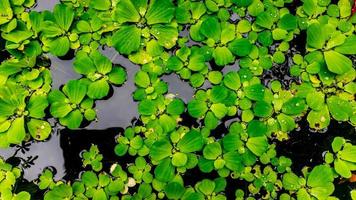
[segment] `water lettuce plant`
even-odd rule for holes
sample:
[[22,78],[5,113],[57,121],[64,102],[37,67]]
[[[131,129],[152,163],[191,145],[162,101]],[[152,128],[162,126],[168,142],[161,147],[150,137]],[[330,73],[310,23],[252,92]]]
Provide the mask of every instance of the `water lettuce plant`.
[[[50,137],[53,125],[48,119],[52,118],[59,128],[80,129],[97,119],[95,105],[96,101],[109,99],[114,87],[118,87],[132,80],[136,88],[131,95],[137,105],[137,120],[117,135],[112,152],[118,156],[117,160],[107,160],[105,151],[101,152],[98,143],[81,152],[82,172],[75,180],[56,180],[54,170],[46,168],[33,183],[33,190],[29,191],[17,186],[18,182],[24,183],[20,165],[0,159],[0,199],[35,199],[35,189],[47,200],[78,199],[110,200],[125,199],[282,199],[345,199],[338,194],[340,183],[348,185],[355,177],[356,154],[353,134],[342,134],[343,128],[335,132],[325,131],[333,124],[356,126],[355,77],[356,31],[355,3],[349,0],[332,1],[328,0],[176,0],[61,0],[52,10],[34,11],[35,0],[0,0],[0,147],[6,148],[28,142],[45,140]],[[73,70],[82,77],[66,82],[57,89],[52,88],[52,67],[47,54],[64,59],[73,59]],[[300,136],[304,126],[314,131],[305,140],[322,137],[327,139],[317,142],[318,151],[306,156],[308,160],[300,160],[294,149],[295,138]],[[137,65],[133,77],[129,77],[125,68],[107,57],[105,49],[111,48],[124,58]],[[189,84],[193,90],[191,97],[173,93],[171,82],[173,76],[179,77],[183,84]],[[348,198],[355,198],[355,190],[348,189]],[[286,151],[280,147],[288,143]]]

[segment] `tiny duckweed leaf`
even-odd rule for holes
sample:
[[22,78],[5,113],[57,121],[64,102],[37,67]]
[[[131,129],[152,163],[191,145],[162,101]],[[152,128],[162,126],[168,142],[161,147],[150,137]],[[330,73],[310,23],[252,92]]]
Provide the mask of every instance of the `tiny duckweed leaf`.
[[132,53],[132,52],[136,52],[139,48],[141,43],[141,30],[139,29],[135,26],[131,25],[132,26],[124,26],[119,29],[112,37],[112,42],[116,50],[122,54],[128,55]]
[[267,138],[264,136],[260,137],[253,137],[249,138],[246,144],[249,150],[257,156],[260,156],[268,149],[268,145]]
[[195,130],[191,130],[183,136],[183,138],[178,142],[177,146],[181,152],[188,153],[189,153],[201,150],[203,146],[204,142],[201,133]]
[[175,9],[174,5],[171,0],[153,0],[151,1],[150,2],[149,7],[146,14],[147,23],[150,25],[161,23],[170,23],[174,16]]
[[108,95],[110,88],[110,86],[106,80],[102,79],[97,81],[96,81],[89,84],[87,93],[90,98],[95,99],[101,99]]
[[325,62],[326,60],[327,68],[332,72],[338,74],[343,74],[351,70],[352,68],[352,61],[347,57],[335,51],[329,50],[331,51],[328,51],[324,52]]
[[39,120],[35,119],[31,119],[27,124],[27,129],[28,127],[29,132],[34,139],[39,140],[44,140],[48,138],[50,134],[52,129],[51,128],[50,124],[46,121]]

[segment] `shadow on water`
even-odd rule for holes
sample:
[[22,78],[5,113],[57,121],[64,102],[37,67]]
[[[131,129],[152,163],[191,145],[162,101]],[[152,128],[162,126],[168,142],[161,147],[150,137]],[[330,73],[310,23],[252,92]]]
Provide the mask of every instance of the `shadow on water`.
[[71,130],[65,129],[60,131],[60,145],[63,150],[63,155],[65,162],[64,164],[65,168],[65,174],[64,179],[68,181],[78,179],[80,172],[84,170],[82,165],[82,161],[80,155],[83,150],[88,150],[93,143],[98,146],[100,152],[103,156],[103,168],[105,171],[109,171],[110,166],[116,162],[120,158],[114,154],[114,148],[116,144],[115,140],[116,136],[123,132],[125,130],[122,128],[111,128],[104,130],[88,130],[84,129],[80,130]]

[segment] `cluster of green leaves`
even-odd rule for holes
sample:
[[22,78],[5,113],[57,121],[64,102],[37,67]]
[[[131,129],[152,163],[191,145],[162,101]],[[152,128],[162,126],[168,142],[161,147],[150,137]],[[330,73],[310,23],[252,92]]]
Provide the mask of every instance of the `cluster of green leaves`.
[[[108,96],[111,85],[122,85],[128,77],[123,67],[115,65],[98,51],[100,46],[114,47],[118,52],[141,67],[133,79],[137,88],[133,94],[133,99],[138,102],[139,119],[143,124],[129,127],[116,138],[115,153],[123,159],[127,156],[135,157],[134,162],[124,166],[114,164],[110,172],[103,172],[102,156],[95,145],[83,153],[83,166],[93,168],[84,172],[79,180],[72,183],[55,182],[51,171],[45,170],[39,179],[39,188],[46,191],[45,199],[164,199],[227,199],[225,192],[229,178],[247,182],[248,192],[236,187],[235,199],[333,199],[334,178],[349,178],[354,170],[356,153],[353,144],[337,136],[332,144],[332,152],[325,153],[325,161],[310,169],[306,165],[301,174],[291,170],[292,160],[283,156],[277,156],[275,141],[288,139],[288,133],[297,128],[299,119],[306,117],[310,128],[319,131],[326,129],[332,120],[356,124],[355,80],[356,74],[354,63],[356,41],[355,32],[356,17],[351,14],[352,3],[348,0],[339,0],[336,5],[329,0],[303,0],[294,13],[286,6],[294,0],[204,0],[200,1],[182,0],[63,0],[50,11],[39,12],[25,10],[35,4],[34,0],[0,0],[0,22],[1,36],[11,57],[0,64],[0,146],[4,147],[34,138],[42,141],[50,135],[51,127],[45,119],[45,110],[49,105],[49,113],[64,126],[75,129],[96,118],[95,102]],[[44,52],[61,57],[67,55],[71,50],[75,51],[74,70],[84,77],[69,81],[61,89],[51,91],[51,77],[48,69],[40,61]],[[172,73],[176,74],[196,89],[193,98],[186,102],[175,95],[168,93],[168,85],[161,77]],[[288,65],[288,72],[298,80],[284,88],[281,80],[264,81],[265,75]],[[213,179],[204,179],[188,185],[185,179],[194,168],[204,174],[211,173],[220,176]],[[300,52],[294,48],[297,36],[306,33],[306,43],[300,45],[306,52]],[[234,119],[224,134],[215,130],[228,119]],[[199,125],[186,124],[187,115]]]
[[21,179],[22,175],[22,173],[21,169],[17,167],[13,167],[11,164],[7,163],[0,157],[0,198],[2,199],[15,200],[29,200],[31,199],[31,195],[27,192],[26,191],[22,191],[17,193],[14,192],[17,184]]

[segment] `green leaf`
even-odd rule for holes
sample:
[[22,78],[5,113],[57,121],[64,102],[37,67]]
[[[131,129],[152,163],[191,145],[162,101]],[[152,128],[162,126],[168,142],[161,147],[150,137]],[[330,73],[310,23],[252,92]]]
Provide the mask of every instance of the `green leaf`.
[[325,97],[324,93],[320,92],[315,92],[307,94],[306,101],[309,107],[314,110],[320,110],[324,104],[325,102]]
[[330,183],[334,180],[333,173],[330,167],[326,165],[319,165],[313,168],[313,169],[308,176],[307,183],[308,186],[313,187],[322,187]]
[[180,199],[183,195],[185,191],[185,188],[180,183],[176,182],[171,182],[165,186],[164,191],[166,194],[168,199]]
[[145,16],[146,19],[148,24],[151,25],[161,23],[170,23],[174,16],[175,9],[174,5],[171,0],[153,0],[151,1],[150,2],[149,7]]
[[157,166],[154,171],[155,178],[160,181],[164,182],[168,182],[172,180],[174,178],[175,174],[175,168],[172,166],[171,161],[169,158],[165,158],[167,159],[162,160]]
[[122,67],[114,67],[110,73],[108,74],[109,80],[112,83],[118,85],[124,84],[127,78],[127,74],[124,68]]
[[75,129],[80,127],[82,120],[83,122],[83,117],[82,113],[78,110],[74,110],[64,117],[59,119],[61,124],[66,126],[70,129]]
[[354,48],[356,45],[356,35],[350,35],[350,36],[346,38],[344,43],[341,45],[336,47],[335,50],[337,52],[342,54],[351,55],[356,54],[356,48]]
[[40,118],[45,117],[45,110],[48,106],[48,102],[47,97],[46,95],[32,95],[29,100],[28,104],[27,105],[27,109],[29,112],[29,116],[36,118]]
[[215,17],[209,17],[203,21],[200,28],[200,33],[206,37],[206,38],[210,38],[214,40],[216,42],[220,40],[221,34],[221,29],[220,24],[217,18]]
[[67,84],[63,87],[63,91],[68,97],[72,103],[79,104],[84,98],[87,92],[87,87],[82,81],[78,80],[71,80],[67,82]]
[[95,99],[101,99],[107,96],[109,92],[110,88],[110,87],[106,80],[102,79],[97,81],[96,81],[89,84],[87,93],[90,98]]
[[204,144],[203,138],[200,132],[199,132],[195,130],[191,130],[187,133],[186,133],[178,143],[177,146],[180,151],[185,153],[189,153],[201,150]]
[[210,109],[218,119],[222,119],[225,115],[226,117],[226,115],[228,111],[228,109],[224,104],[220,103],[215,103],[217,104],[212,104],[210,108]]
[[220,144],[216,142],[215,142],[208,144],[204,147],[203,152],[204,159],[205,158],[209,160],[214,160],[219,156],[222,154],[222,149]]
[[122,54],[128,55],[139,50],[140,45],[141,41],[141,30],[136,27],[137,26],[131,25],[129,26],[122,26],[118,31],[113,34],[112,38],[112,42],[116,50],[120,52]]
[[115,13],[115,19],[119,21],[119,23],[132,22],[139,22],[140,18],[140,16],[134,5],[131,0],[121,0],[117,3]]
[[255,116],[260,117],[265,117],[263,118],[269,117],[271,116],[273,112],[273,108],[271,104],[266,102],[267,101],[257,101],[255,105],[254,106],[253,111]]
[[349,0],[340,0],[338,1],[338,5],[340,12],[340,17],[343,18],[349,17],[352,13],[351,10],[352,12],[352,6]]
[[332,96],[327,99],[327,104],[332,117],[337,120],[340,121],[347,121],[352,114],[352,108],[351,104],[347,101],[337,96]]
[[181,99],[177,99],[177,98],[175,99],[167,105],[167,113],[171,115],[179,115],[183,113],[185,109],[185,105],[183,101]]
[[9,2],[9,0],[0,0],[0,25],[4,24],[10,21],[13,17],[13,12],[11,8],[11,6]]
[[63,56],[67,54],[70,49],[70,43],[69,39],[65,36],[63,36],[50,41],[49,45],[49,49],[50,53],[56,56]]
[[281,128],[281,131],[286,132],[294,130],[296,125],[293,117],[286,115],[282,113],[277,116],[277,119]]
[[281,28],[288,31],[296,29],[298,26],[298,24],[297,17],[291,14],[285,14],[285,16],[284,14],[280,20],[279,19],[278,26]]
[[152,100],[144,99],[143,101],[139,102],[138,107],[138,111],[140,115],[144,115],[149,116],[155,114],[156,110],[156,105]]
[[32,137],[37,140],[44,140],[48,138],[52,130],[51,125],[46,121],[39,120],[35,119],[31,119],[28,123],[27,121],[27,127]]
[[25,191],[23,191],[15,195],[12,199],[13,200],[29,200],[31,199],[31,195],[27,192]]
[[225,153],[223,156],[225,162],[225,166],[229,169],[235,171],[241,170],[244,166],[242,162],[242,158],[240,154],[235,151],[232,151]]
[[73,64],[74,66],[73,68],[76,73],[87,75],[91,73],[95,73],[96,72],[96,68],[93,61],[92,60],[87,54],[77,54]]
[[317,4],[315,0],[304,0],[303,3],[303,9],[306,14],[310,16],[311,16],[316,12],[316,8],[318,8]]
[[349,178],[353,175],[352,174],[350,170],[344,161],[341,160],[337,158],[337,159],[334,160],[334,167],[336,172],[340,175],[345,178]]
[[71,26],[72,23],[74,18],[74,11],[71,7],[61,3],[56,5],[55,6],[53,10],[53,15],[56,21],[56,22],[63,30],[68,31]]
[[345,146],[343,150],[340,153],[339,151],[340,157],[341,159],[354,163],[356,163],[356,146],[347,145],[349,146]]
[[252,45],[248,39],[244,38],[238,38],[240,39],[236,39],[230,43],[229,42],[229,46],[228,46],[232,53],[236,55],[237,56],[243,57],[249,55],[252,50]]
[[61,102],[56,102],[52,103],[50,108],[50,112],[53,117],[60,118],[65,117],[68,113],[72,111],[72,107],[69,104]]
[[232,71],[228,72],[228,73],[224,75],[223,81],[224,85],[230,89],[234,90],[238,90],[241,86],[241,84],[240,77],[238,73],[234,71]]
[[177,125],[177,120],[172,117],[166,114],[164,114],[159,117],[159,122],[165,133],[168,133],[174,130],[174,129]]
[[189,102],[187,107],[188,111],[188,112],[191,116],[195,118],[199,118],[203,116],[208,110],[207,103],[203,101],[197,100],[193,100]]
[[300,114],[306,110],[307,108],[306,104],[304,99],[297,97],[293,97],[284,103],[282,107],[282,112],[289,115],[296,115]]
[[93,196],[93,200],[107,200],[108,198],[104,190],[102,189],[97,190],[95,191]]
[[102,11],[109,10],[111,7],[111,1],[109,0],[91,0],[90,3],[90,7],[94,8],[94,9]]
[[229,92],[228,89],[223,86],[213,86],[211,90],[210,91],[210,100],[214,103],[222,103],[227,97]]
[[153,25],[150,30],[150,32],[157,40],[159,44],[160,45],[168,49],[172,48],[175,45],[178,38],[178,28],[172,25],[164,25],[156,24],[158,25]]
[[234,57],[230,50],[226,47],[216,47],[214,51],[213,52],[213,57],[215,61],[215,63],[219,66],[224,66],[230,63],[234,62]]
[[314,23],[310,25],[309,24],[307,31],[307,45],[310,47],[318,49],[322,49],[326,41],[325,31],[323,29],[322,25],[318,23]]
[[246,145],[250,151],[256,155],[257,156],[261,156],[268,148],[268,144],[267,140],[265,136],[261,136],[263,137],[252,137],[248,139]]
[[335,137],[333,140],[332,145],[331,143],[334,154],[335,153],[339,152],[345,143],[346,142],[344,138],[340,137]]
[[299,177],[293,173],[291,172],[284,174],[282,180],[284,190],[285,189],[291,191],[295,191],[299,189],[300,189],[301,185],[299,181]]
[[96,187],[98,185],[99,181],[99,180],[96,174],[92,171],[86,171],[82,174],[81,178],[82,182],[88,187]]
[[208,179],[205,179],[203,180],[197,184],[197,189],[202,193],[207,196],[212,194],[215,188],[215,182]]
[[71,187],[70,186],[63,183],[59,185],[54,187],[51,191],[47,192],[44,197],[44,200],[57,200],[70,199],[72,196],[73,192]]
[[172,158],[172,162],[173,166],[178,167],[182,167],[186,165],[188,160],[188,158],[186,154],[185,153],[177,152],[173,154]]
[[264,99],[265,89],[263,85],[259,84],[253,84],[255,85],[251,85],[244,88],[245,94],[249,99],[257,101],[260,101]]
[[9,33],[2,32],[1,36],[6,40],[9,41],[16,43],[20,43],[27,39],[28,39],[33,35],[32,32],[28,31],[16,30],[14,30]]
[[149,73],[147,73],[143,71],[140,71],[135,74],[135,80],[134,80],[136,85],[143,88],[147,88],[150,84],[150,78],[148,74]]
[[246,7],[250,5],[253,1],[254,0],[233,0],[231,1],[239,7]]
[[162,160],[167,157],[172,155],[172,149],[173,147],[168,140],[164,139],[160,140],[159,140],[153,143],[150,150],[150,155],[152,158],[152,159],[157,161]]
[[273,18],[270,13],[271,12],[265,11],[257,15],[256,20],[256,24],[262,27],[267,29],[271,29],[271,28],[273,24],[274,23]]
[[265,135],[267,132],[267,127],[264,122],[257,120],[253,120],[249,122],[247,128],[247,132],[249,135],[249,137],[258,137],[265,136]]
[[338,74],[343,74],[349,71],[353,68],[352,65],[352,61],[347,57],[335,51],[329,50],[331,51],[325,51],[324,54],[325,59],[327,66],[328,69],[332,72]]
[[99,73],[104,75],[110,72],[111,72],[112,68],[112,64],[110,60],[111,59],[109,59],[101,54],[101,53],[97,51],[93,51],[95,52],[91,53],[91,56],[93,60],[97,70]]
[[12,123],[10,128],[8,129],[7,134],[7,138],[9,143],[14,144],[20,144],[25,138],[26,134],[24,126],[24,117],[19,117],[21,118],[16,118]]

